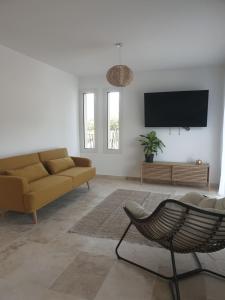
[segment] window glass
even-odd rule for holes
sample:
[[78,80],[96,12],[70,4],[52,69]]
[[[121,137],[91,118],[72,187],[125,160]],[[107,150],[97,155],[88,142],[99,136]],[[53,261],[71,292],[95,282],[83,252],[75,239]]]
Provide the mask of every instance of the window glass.
[[84,148],[87,149],[94,149],[95,147],[95,94],[93,93],[84,93],[83,96],[83,111],[84,139]]
[[120,116],[119,118],[120,112],[120,93],[118,92],[108,92],[107,95],[107,123],[107,145],[108,149],[113,150],[119,150],[120,146],[119,144],[120,126]]

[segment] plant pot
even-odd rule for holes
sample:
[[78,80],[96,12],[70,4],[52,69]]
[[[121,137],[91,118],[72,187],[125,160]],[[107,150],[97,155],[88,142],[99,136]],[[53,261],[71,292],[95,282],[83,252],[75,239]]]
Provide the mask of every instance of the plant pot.
[[154,154],[148,154],[150,155],[145,154],[145,161],[149,163],[153,163]]

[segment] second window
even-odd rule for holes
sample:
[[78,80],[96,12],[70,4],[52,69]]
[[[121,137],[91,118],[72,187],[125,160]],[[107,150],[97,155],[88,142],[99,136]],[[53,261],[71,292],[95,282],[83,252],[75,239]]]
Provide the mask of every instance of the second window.
[[120,93],[117,91],[107,92],[107,146],[108,150],[119,150],[120,148]]

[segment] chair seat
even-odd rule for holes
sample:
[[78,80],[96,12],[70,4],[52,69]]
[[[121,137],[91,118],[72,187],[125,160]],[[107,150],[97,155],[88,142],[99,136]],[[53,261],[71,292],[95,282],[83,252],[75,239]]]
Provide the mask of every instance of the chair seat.
[[73,187],[75,187],[86,182],[92,178],[96,175],[96,169],[92,167],[74,167],[56,174],[58,175],[56,176],[61,176],[68,177],[72,178]]

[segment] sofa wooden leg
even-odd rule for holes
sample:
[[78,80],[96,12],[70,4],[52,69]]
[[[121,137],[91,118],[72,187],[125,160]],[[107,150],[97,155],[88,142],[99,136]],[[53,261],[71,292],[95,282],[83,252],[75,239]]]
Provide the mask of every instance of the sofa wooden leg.
[[90,189],[90,186],[88,180],[87,183],[88,189]]
[[4,218],[6,216],[7,212],[8,211],[2,210],[0,210],[0,217]]
[[32,213],[33,224],[37,224],[37,212],[35,211],[33,212]]

